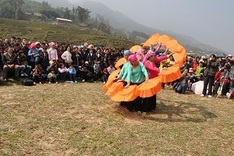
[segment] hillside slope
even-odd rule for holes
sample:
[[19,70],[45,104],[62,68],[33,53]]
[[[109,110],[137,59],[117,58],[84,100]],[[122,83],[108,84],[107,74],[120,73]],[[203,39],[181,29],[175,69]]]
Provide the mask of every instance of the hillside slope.
[[74,26],[58,25],[54,25],[40,22],[30,21],[20,21],[5,19],[0,19],[0,32],[2,38],[10,38],[11,36],[24,37],[25,37],[33,41],[39,41],[44,40],[55,41],[72,43],[77,44],[81,44],[85,42],[91,43],[95,45],[101,45],[109,47],[117,47],[121,48],[123,47],[128,48],[135,44],[134,43],[130,41],[123,39],[111,36],[107,34],[102,33],[98,31],[91,30],[83,27]]

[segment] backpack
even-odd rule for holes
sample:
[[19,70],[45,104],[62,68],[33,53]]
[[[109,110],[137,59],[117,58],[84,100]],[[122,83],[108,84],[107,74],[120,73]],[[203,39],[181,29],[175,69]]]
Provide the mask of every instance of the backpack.
[[22,85],[29,86],[33,86],[34,82],[33,84],[33,80],[29,79],[25,79],[23,80],[22,81]]

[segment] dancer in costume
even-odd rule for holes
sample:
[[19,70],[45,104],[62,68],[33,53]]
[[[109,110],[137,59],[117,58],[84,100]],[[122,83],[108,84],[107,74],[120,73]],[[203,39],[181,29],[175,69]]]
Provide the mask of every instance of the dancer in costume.
[[[131,64],[127,66],[127,74],[125,79],[123,80],[128,84],[124,87],[127,88],[131,85],[139,85],[145,81],[148,81],[149,77],[148,78],[148,73],[143,63],[139,62],[136,56],[137,55],[130,55],[128,59],[130,63]],[[142,98],[141,97],[137,97],[136,99],[131,102],[129,102],[126,106],[129,111],[141,111],[142,102]]]
[[[155,52],[154,52],[151,50],[149,50],[146,55],[144,63],[145,67],[146,68],[148,72],[149,78],[150,79],[154,78],[158,76],[160,72],[160,70],[156,65],[156,63],[160,62],[167,59],[168,57],[169,59],[171,55],[172,56],[173,53],[170,53],[172,54],[166,56],[156,57]],[[142,112],[146,112],[153,111],[156,109],[156,94],[152,96],[151,97],[143,98],[142,107]]]

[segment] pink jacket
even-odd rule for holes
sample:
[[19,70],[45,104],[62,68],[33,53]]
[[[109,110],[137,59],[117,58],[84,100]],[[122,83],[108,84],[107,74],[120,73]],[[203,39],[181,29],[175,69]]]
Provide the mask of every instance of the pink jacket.
[[155,63],[153,62],[148,61],[150,60],[146,60],[144,63],[144,65],[148,72],[149,78],[150,79],[157,77],[160,71],[160,69],[156,67]]
[[156,57],[155,62],[156,63],[160,63],[162,61],[167,59],[167,56],[159,56],[161,57]]

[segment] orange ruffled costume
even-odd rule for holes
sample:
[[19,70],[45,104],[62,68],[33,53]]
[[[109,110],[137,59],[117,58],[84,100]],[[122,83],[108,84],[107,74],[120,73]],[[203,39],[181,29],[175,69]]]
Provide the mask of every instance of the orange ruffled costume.
[[[104,90],[108,89],[105,95],[109,96],[112,100],[117,102],[124,101],[132,101],[139,96],[143,98],[150,97],[156,94],[160,91],[162,87],[162,83],[165,83],[172,82],[180,78],[181,78],[181,74],[180,67],[182,66],[186,59],[186,51],[184,47],[179,44],[176,40],[167,35],[161,35],[157,33],[151,36],[144,44],[144,46],[150,46],[154,44],[158,44],[161,43],[167,47],[168,48],[170,48],[170,51],[174,52],[174,58],[176,62],[176,64],[166,69],[163,69],[160,73],[158,77],[148,80],[150,81],[144,82],[139,86],[135,85],[132,85],[129,87],[125,89],[122,82],[113,82],[114,78],[117,76],[121,69],[119,68],[126,62],[126,58],[121,58],[115,65],[116,69],[109,77],[107,83],[101,88]],[[141,48],[141,46],[135,45],[129,50],[134,52]]]

